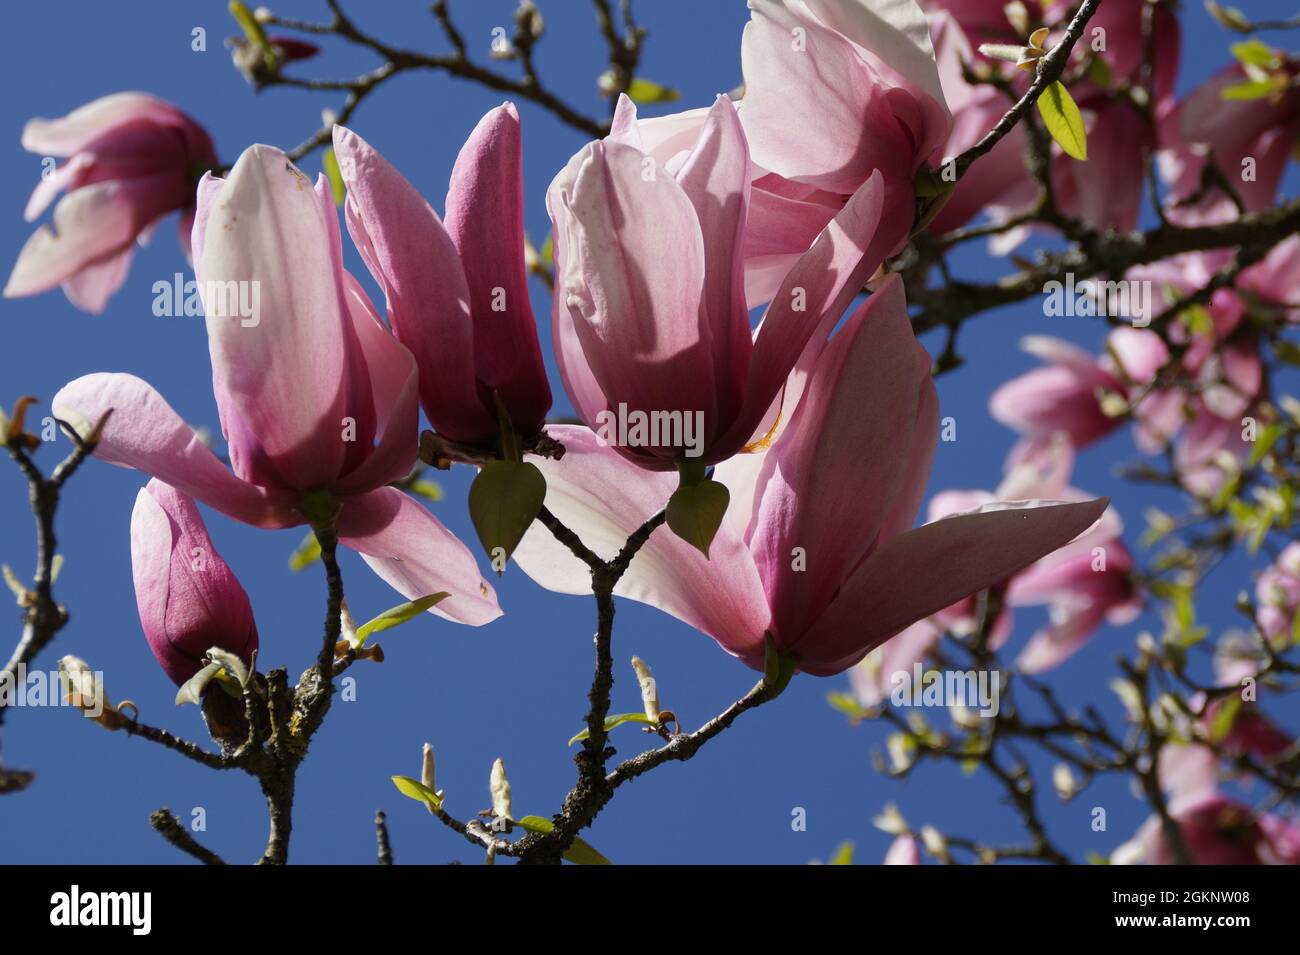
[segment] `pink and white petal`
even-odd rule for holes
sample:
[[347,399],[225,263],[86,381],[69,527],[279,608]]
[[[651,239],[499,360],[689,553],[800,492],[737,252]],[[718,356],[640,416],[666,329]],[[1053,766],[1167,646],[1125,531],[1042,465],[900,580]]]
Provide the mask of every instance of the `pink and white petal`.
[[478,395],[473,371],[474,333],[470,310],[470,290],[455,243],[431,206],[381,153],[355,133],[341,126],[334,129],[334,146],[348,191],[345,213],[348,231],[373,277],[384,290],[390,321],[399,339],[411,350],[423,372],[420,383],[422,402],[434,428],[454,440],[478,442],[496,434],[496,417],[487,413]]
[[61,286],[66,296],[73,305],[85,312],[97,315],[103,313],[111,297],[121,288],[127,277],[134,254],[134,245],[128,244],[120,250],[108,253],[103,258],[87,264],[76,273],[65,280]]
[[674,176],[696,211],[703,242],[705,269],[701,303],[713,342],[714,380],[724,387],[724,399],[729,398],[734,405],[719,412],[727,420],[739,409],[753,341],[744,292],[744,262],[740,251],[746,230],[750,191],[748,149],[735,107],[726,95],[718,95],[700,130],[699,137]]
[[[346,417],[361,419],[353,398],[358,384],[348,347],[352,334],[343,291],[335,222],[331,228],[320,198],[310,181],[278,149],[257,144],[244,151],[219,193],[208,195],[205,233],[195,265],[204,299],[215,392],[234,467],[245,478],[298,490],[329,486],[343,469],[351,447],[339,437]],[[246,318],[228,302],[231,287],[258,294],[257,315]],[[328,215],[336,216],[331,202]]]
[[180,126],[188,120],[174,106],[152,95],[136,92],[121,92],[102,97],[84,105],[57,119],[36,118],[27,122],[22,133],[22,147],[29,152],[58,156],[70,156],[115,127],[142,120],[159,124]]
[[428,612],[475,627],[485,624],[502,615],[494,590],[482,576],[472,552],[422,505],[395,488],[385,487],[345,499],[338,521],[339,543],[359,553],[374,572],[409,600],[444,591],[451,595],[433,606]]
[[333,490],[340,495],[362,492],[399,480],[407,475],[415,463],[419,425],[419,376],[414,357],[389,331],[379,318],[364,291],[352,275],[345,272],[345,283],[351,317],[372,384],[373,411],[377,443],[359,466],[336,483]]
[[789,272],[767,310],[755,339],[746,390],[745,412],[719,444],[718,460],[723,459],[748,442],[807,344],[814,339],[825,318],[838,317],[890,251],[894,240],[880,226],[887,211],[883,182],[879,174],[872,174]]
[[158,197],[162,176],[142,180],[101,182],[75,190],[62,198],[55,207],[52,226],[40,226],[20,251],[4,291],[5,297],[19,297],[41,293],[59,285],[86,266],[128,246],[142,228],[167,209]]
[[518,113],[509,101],[486,114],[475,127],[460,152],[453,169],[446,200],[445,227],[458,252],[468,286],[474,338],[473,365],[481,385],[498,394],[511,417],[512,424],[522,435],[533,435],[542,427],[551,399],[529,295],[525,263],[522,167],[522,138]]
[[40,216],[61,191],[72,186],[80,174],[94,164],[94,157],[84,153],[78,153],[48,175],[42,175],[41,180],[33,191],[24,210],[24,221],[31,222]]
[[1037,502],[1000,502],[978,513],[948,517],[900,535],[860,563],[831,604],[792,649],[801,669],[821,676],[841,671],[861,659],[870,649],[919,620],[1003,580],[1075,538],[1097,520],[1107,505],[1106,499],[1082,503],[1037,506]]
[[294,510],[294,501],[287,495],[241,481],[225,466],[151,386],[134,375],[98,373],[79,378],[60,389],[51,403],[56,416],[78,427],[99,421],[106,412],[112,411],[96,447],[95,456],[111,464],[140,470],[238,520],[260,527],[284,527],[302,523],[303,517]]

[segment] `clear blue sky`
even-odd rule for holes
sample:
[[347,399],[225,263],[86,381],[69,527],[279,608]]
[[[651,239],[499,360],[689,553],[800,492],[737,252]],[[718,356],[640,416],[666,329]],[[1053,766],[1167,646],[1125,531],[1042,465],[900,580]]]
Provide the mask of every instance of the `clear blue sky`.
[[[372,811],[386,808],[398,862],[477,861],[479,853],[392,789],[391,773],[418,774],[421,743],[433,742],[449,809],[463,818],[488,805],[488,772],[494,757],[505,758],[518,813],[552,814],[573,780],[568,738],[580,728],[591,671],[592,601],[548,594],[512,566],[497,588],[507,616],[477,631],[429,617],[386,635],[387,663],[355,666],[359,698],[336,703],[300,774],[291,861],[367,863],[374,858]],[[666,766],[623,789],[587,837],[615,862],[805,862],[853,839],[863,862],[879,859],[889,842],[869,821],[884,802],[897,801],[910,821],[997,841],[1018,839],[1015,817],[988,781],[929,766],[902,784],[878,776],[869,757],[885,736],[883,725],[852,728],[824,702],[846,680],[799,677],[778,703],[747,715],[690,763]],[[226,163],[253,141],[291,148],[317,127],[320,109],[339,105],[336,96],[276,88],[255,96],[232,67],[221,40],[235,31],[222,2],[46,3],[7,7],[0,112],[0,261],[7,272],[29,232],[20,215],[41,163],[18,146],[22,125],[31,116],[56,116],[108,92],[139,88],[173,101],[208,126]],[[265,844],[266,816],[255,781],[239,772],[213,773],[141,740],[107,732],[64,708],[11,710],[0,737],[4,762],[38,771],[31,789],[0,801],[0,862],[179,862],[184,858],[149,830],[148,814],[164,805],[186,818],[195,806],[207,809],[205,843],[232,861],[256,859]],[[218,430],[202,321],[153,316],[151,284],[186,268],[168,226],[137,257],[126,285],[101,318],[78,313],[59,293],[0,304],[0,400],[31,393],[47,402],[63,382],[92,371],[129,371],[150,380],[189,422]],[[173,687],[155,664],[139,629],[131,583],[127,527],[142,475],[92,461],[71,483],[59,514],[60,550],[67,560],[57,589],[73,620],[38,662],[44,669],[73,652],[105,672],[109,695],[137,703],[143,720],[192,738],[205,738],[198,710],[172,706]],[[976,318],[961,339],[967,366],[940,379],[943,414],[957,417],[958,441],[940,446],[929,489],[995,486],[1014,436],[988,417],[986,397],[996,384],[1032,365],[1015,344],[1024,333],[1053,333],[1097,348],[1106,329],[1091,318],[1044,318],[1035,302]],[[499,94],[438,74],[401,76],[366,102],[351,123],[441,209],[454,155],[480,115],[501,101]],[[652,664],[664,702],[693,729],[748,689],[755,676],[701,635],[653,609],[624,602],[617,613],[615,711],[639,708],[628,658],[637,653]],[[208,512],[213,539],[249,591],[262,637],[260,664],[302,672],[318,645],[325,587],[318,569],[294,576],[285,564],[302,531],[260,532]],[[738,84],[743,2],[641,2],[636,6],[650,30],[642,74],[682,89],[686,106],[700,105]],[[542,1],[548,31],[536,57],[546,81],[592,113],[605,109],[593,87],[604,53],[587,3]],[[1111,780],[1064,808],[1045,792],[1046,815],[1067,850],[1107,852],[1128,837],[1146,814],[1124,785]],[[542,197],[549,180],[584,139],[523,101],[527,225],[539,241],[549,230]],[[1114,655],[1129,650],[1140,626],[1104,630],[1055,678],[1068,702],[1118,710],[1107,687]],[[1124,486],[1112,474],[1115,461],[1135,455],[1126,433],[1082,455],[1074,483],[1097,494],[1114,494],[1134,541],[1144,506],[1174,504],[1158,493]],[[344,3],[361,23],[399,45],[433,48],[443,41],[425,2],[366,4]],[[0,468],[0,559],[28,577],[35,549],[24,483],[6,461]],[[1185,3],[1182,90],[1226,62],[1229,38],[1193,2]],[[1231,596],[1248,585],[1249,562],[1234,560],[1200,591],[1202,615],[1218,629],[1234,623]],[[453,11],[473,50],[485,56],[493,25],[510,25],[513,1],[452,2]],[[361,620],[400,599],[349,553],[343,566],[350,603]],[[319,60],[292,66],[296,74],[343,78],[374,65],[373,57],[330,43]],[[463,503],[471,471],[438,476],[448,493],[435,512],[467,541],[474,540]],[[323,2],[280,0],[277,13],[323,20]],[[628,728],[613,735],[621,756],[631,755],[647,738]],[[1019,612],[1015,642],[1024,642],[1044,615]],[[1108,809],[1109,832],[1090,832],[1089,807]],[[191,52],[191,29],[207,28],[208,52]],[[4,654],[21,627],[17,609],[8,614]],[[794,808],[807,810],[807,832],[791,831]],[[1243,0],[1245,12],[1263,17],[1273,5]],[[535,310],[549,315],[546,290],[536,287]],[[968,272],[988,265],[976,252],[961,263]],[[570,410],[554,375],[558,413]],[[38,459],[49,468],[56,449],[45,448]],[[366,274],[349,247],[352,271]],[[302,164],[314,175],[318,153]]]

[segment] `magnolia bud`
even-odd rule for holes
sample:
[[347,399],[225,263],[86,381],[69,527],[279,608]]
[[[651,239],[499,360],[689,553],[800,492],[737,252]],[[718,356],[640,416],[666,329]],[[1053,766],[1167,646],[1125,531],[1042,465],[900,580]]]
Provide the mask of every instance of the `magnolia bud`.
[[633,656],[631,662],[638,680],[645,713],[648,719],[657,724],[660,720],[660,712],[657,686],[650,669],[639,657]]
[[247,595],[231,570],[215,549],[193,499],[155,478],[138,494],[131,525],[132,569],[139,617],[150,648],[168,677],[180,687],[201,669],[210,648],[217,647],[234,654],[244,661],[251,661],[258,646],[258,634]]
[[872,821],[875,827],[888,834],[897,836],[907,832],[907,823],[894,803],[887,803]]
[[926,849],[934,856],[941,859],[946,858],[948,851],[948,847],[946,839],[939,831],[930,825],[925,825],[920,831],[921,840]]
[[65,694],[65,702],[82,710],[83,714],[110,729],[118,729],[127,721],[125,716],[113,707],[104,691],[100,674],[92,669],[83,659],[67,654],[59,660],[59,671]]
[[423,746],[422,757],[421,783],[429,790],[436,792],[435,771],[435,762],[431,744],[426,742]]
[[1064,763],[1057,763],[1053,769],[1052,778],[1053,786],[1059,796],[1063,801],[1068,802],[1078,793],[1081,787],[1077,778],[1068,765]]
[[490,785],[493,811],[498,818],[505,819],[512,819],[511,793],[510,786],[502,759],[497,758],[492,767],[490,778]]

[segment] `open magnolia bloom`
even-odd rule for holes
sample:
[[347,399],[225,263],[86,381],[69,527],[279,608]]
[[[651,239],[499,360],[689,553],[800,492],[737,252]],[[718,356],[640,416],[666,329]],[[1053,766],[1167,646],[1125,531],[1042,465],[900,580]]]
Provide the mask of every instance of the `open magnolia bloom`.
[[212,141],[200,124],[168,102],[140,92],[121,92],[99,98],[58,119],[33,119],[24,126],[21,144],[30,152],[66,160],[36,185],[23,215],[34,222],[65,189],[54,208],[52,227],[41,225],[24,246],[3,291],[6,298],[34,295],[61,285],[70,301],[84,311],[99,315],[126,278],[137,240],[145,243],[161,217],[180,209],[180,243],[188,256],[194,210],[194,185],[201,174],[217,165]]
[[359,552],[377,574],[410,599],[442,591],[452,594],[431,609],[439,615],[478,626],[501,613],[469,550],[423,507],[389,484],[406,476],[415,462],[418,418],[417,373],[413,356],[387,331],[357,282],[343,268],[337,213],[324,178],[315,186],[276,148],[258,145],[246,150],[225,181],[208,176],[201,185],[194,237],[196,271],[204,301],[217,407],[231,462],[228,468],[150,385],[131,374],[91,374],[69,383],[54,398],[53,407],[60,420],[98,422],[111,410],[94,454],[109,463],[136,468],[234,518],[255,526],[273,528],[303,524],[336,507],[339,542]]
[[[546,198],[554,226],[555,283],[553,330],[561,378],[579,416],[593,429],[608,427],[608,417],[683,421],[682,436],[611,442],[625,457],[650,470],[670,470],[686,456],[704,465],[725,460],[751,441],[803,349],[826,317],[834,321],[891,250],[882,227],[882,186],[878,174],[867,178],[813,240],[785,276],[756,334],[752,334],[744,289],[744,230],[751,195],[748,147],[733,103],[720,96],[702,123],[684,125],[678,151],[648,148],[628,102],[620,110],[609,138],[586,145],[553,180]],[[699,421],[692,441],[684,440],[685,425]]]
[[[717,468],[713,477],[728,486],[733,500],[707,558],[667,532],[655,532],[634,559],[614,592],[656,606],[701,630],[752,667],[763,668],[766,633],[800,670],[821,676],[840,672],[916,621],[1005,579],[1088,529],[1103,514],[1105,499],[1080,503],[999,502],[911,530],[922,498],[937,441],[938,407],[928,356],[912,334],[900,279],[892,275],[810,361],[811,371],[802,387],[787,389],[788,418],[767,451],[739,456]],[[613,556],[629,534],[660,508],[674,490],[672,476],[643,471],[599,443],[595,434],[581,427],[555,428],[567,451],[562,460],[539,461],[548,482],[548,507],[598,555]],[[548,589],[569,593],[590,592],[590,571],[544,530],[534,526],[514,555],[523,570]]]

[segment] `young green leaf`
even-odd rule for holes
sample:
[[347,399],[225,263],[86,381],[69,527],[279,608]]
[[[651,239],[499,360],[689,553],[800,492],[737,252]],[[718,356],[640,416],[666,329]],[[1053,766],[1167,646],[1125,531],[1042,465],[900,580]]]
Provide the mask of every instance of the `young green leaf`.
[[[604,723],[604,729],[608,731],[620,725],[627,723],[640,723],[654,726],[659,724],[652,720],[642,712],[611,715],[606,717]],[[583,729],[567,742],[571,746],[575,743],[588,738],[589,734],[587,729]]]
[[854,856],[854,843],[850,841],[845,841],[838,846],[833,854],[827,862],[831,865],[852,865]]
[[289,568],[295,572],[300,571],[320,560],[321,554],[320,544],[314,533],[309,532],[289,557]]
[[440,810],[442,805],[442,797],[432,790],[425,786],[419,781],[407,776],[395,775],[391,777],[394,784],[400,793],[414,800],[425,803],[435,810]]
[[1056,80],[1037,99],[1038,109],[1050,134],[1066,154],[1080,161],[1087,160],[1086,131],[1080,110],[1065,86]]
[[356,630],[357,646],[361,646],[369,635],[398,626],[416,617],[431,607],[450,596],[449,592],[439,592],[434,594],[424,596],[391,608],[368,621]]
[[1223,88],[1220,92],[1220,99],[1227,101],[1251,101],[1265,98],[1280,92],[1287,86],[1286,78],[1274,77],[1269,77],[1261,80],[1250,80]]
[[469,494],[470,514],[480,541],[487,552],[498,575],[504,573],[504,564],[542,508],[546,491],[546,482],[541,472],[533,463],[508,460],[498,460],[487,463],[473,482]]
[[322,169],[330,184],[332,196],[337,206],[342,206],[346,197],[346,186],[341,174],[336,157],[332,149],[325,149],[322,155]]
[[1266,43],[1258,39],[1251,40],[1235,43],[1229,46],[1233,55],[1242,65],[1259,67],[1265,69],[1277,69],[1280,65],[1280,59],[1277,52]]
[[[581,838],[575,836],[569,848],[563,855],[564,859],[579,865],[611,865],[610,861]],[[527,815],[513,822],[527,831],[544,834],[553,831],[554,827],[550,820],[534,815]]]
[[637,77],[632,79],[626,91],[629,98],[640,104],[649,104],[678,101],[681,97],[680,91],[660,84],[642,77]]

